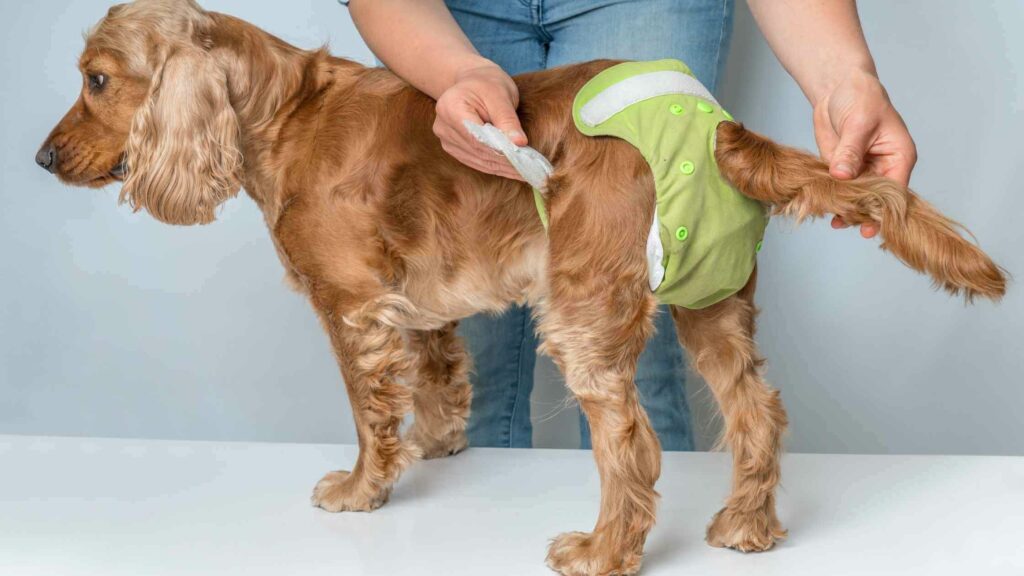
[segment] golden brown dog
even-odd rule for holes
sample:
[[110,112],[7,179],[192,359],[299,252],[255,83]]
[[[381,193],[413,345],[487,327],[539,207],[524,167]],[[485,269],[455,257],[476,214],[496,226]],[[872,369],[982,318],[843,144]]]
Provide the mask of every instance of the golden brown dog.
[[[592,533],[561,534],[549,547],[548,565],[566,575],[633,574],[639,569],[644,541],[654,521],[661,450],[632,384],[637,359],[651,330],[655,300],[650,291],[644,249],[655,197],[650,169],[635,148],[617,139],[584,137],[572,127],[571,100],[580,86],[611,62],[592,62],[518,77],[521,118],[531,143],[557,166],[549,189],[550,234],[545,234],[526,185],[474,172],[449,157],[431,132],[435,103],[388,72],[293,47],[234,17],[204,11],[191,0],[143,0],[113,8],[89,35],[80,63],[84,83],[80,98],[45,142],[36,160],[70,185],[99,186],[124,178],[121,199],[165,222],[179,225],[211,223],[217,207],[243,188],[262,210],[288,279],[309,298],[332,342],[353,408],[361,453],[351,471],[329,472],[314,488],[313,503],[329,511],[372,510],[385,502],[402,469],[415,459],[450,455],[466,447],[464,429],[470,403],[466,355],[453,330],[458,319],[481,312],[497,312],[514,302],[528,302],[538,313],[545,351],[555,359],[590,422],[602,489],[600,516]],[[851,224],[878,222],[885,249],[951,292],[997,299],[1005,292],[1005,275],[985,254],[958,234],[956,225],[910,191],[877,176],[836,182],[817,158],[773,143],[732,122],[719,126],[716,157],[724,176],[742,193],[798,218],[837,214]],[[754,340],[754,279],[740,293],[704,310],[673,309],[682,343],[719,402],[725,421],[725,439],[734,454],[733,492],[707,529],[708,543],[746,551],[766,550],[785,534],[774,511],[774,490],[779,480],[780,437],[787,421],[778,393],[763,381]],[[399,426],[410,409],[416,416],[410,431],[401,435]]]

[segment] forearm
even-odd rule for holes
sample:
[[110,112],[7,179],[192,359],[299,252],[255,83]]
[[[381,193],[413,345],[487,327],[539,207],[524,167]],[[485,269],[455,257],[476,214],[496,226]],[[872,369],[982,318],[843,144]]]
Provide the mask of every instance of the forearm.
[[875,76],[876,70],[861,28],[855,0],[747,0],[753,15],[773,51],[813,105],[830,92],[835,85],[854,72],[866,72]]
[[352,0],[350,4],[351,15],[361,35],[378,58],[394,72],[415,87],[436,99],[454,84],[460,73],[473,68],[492,64],[477,52],[453,18],[442,0]]

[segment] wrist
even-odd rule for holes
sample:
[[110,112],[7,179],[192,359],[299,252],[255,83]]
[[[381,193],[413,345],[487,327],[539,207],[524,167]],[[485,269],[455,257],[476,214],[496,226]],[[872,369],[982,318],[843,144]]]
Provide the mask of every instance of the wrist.
[[518,89],[513,79],[502,68],[492,61],[486,59],[482,59],[477,61],[468,63],[464,67],[460,68],[456,76],[456,82],[475,80],[485,81],[489,84],[498,86],[515,99],[518,99]]
[[493,62],[474,52],[468,53],[460,51],[446,56],[442,56],[442,60],[446,60],[448,64],[443,73],[439,75],[439,81],[436,88],[436,93],[429,94],[435,99],[456,84],[473,74],[492,69],[501,71],[499,67]]
[[824,63],[819,68],[825,71],[804,87],[804,92],[813,108],[821,104],[841,84],[848,81],[869,81],[878,82],[877,71],[873,61],[869,58],[865,60],[860,60]]

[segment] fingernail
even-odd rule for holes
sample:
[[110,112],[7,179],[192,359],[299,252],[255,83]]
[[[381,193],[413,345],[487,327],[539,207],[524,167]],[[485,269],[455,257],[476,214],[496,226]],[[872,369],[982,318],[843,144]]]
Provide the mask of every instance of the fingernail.
[[853,169],[849,164],[841,163],[836,166],[835,171],[840,175],[853,177]]

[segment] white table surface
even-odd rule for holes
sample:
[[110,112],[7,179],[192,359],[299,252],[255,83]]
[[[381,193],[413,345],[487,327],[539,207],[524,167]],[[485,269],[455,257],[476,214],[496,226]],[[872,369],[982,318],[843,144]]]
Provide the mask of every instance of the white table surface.
[[[376,512],[331,514],[309,506],[311,487],[326,471],[351,466],[356,449],[339,445],[258,444],[0,436],[0,576],[209,574],[282,575],[548,575],[543,563],[547,539],[564,530],[590,530],[598,511],[599,482],[589,451],[472,449],[453,458],[417,463],[403,476],[387,505]],[[847,574],[1024,575],[1024,458],[788,455],[784,459],[784,484],[779,494],[779,514],[791,537],[768,553],[746,555],[705,545],[702,530],[725,496],[730,475],[727,454],[666,454],[658,489],[662,495],[658,523],[647,542],[643,574],[834,576]]]

